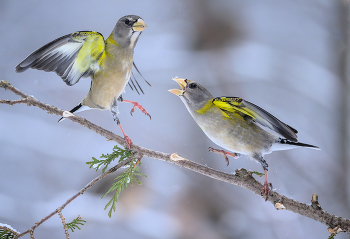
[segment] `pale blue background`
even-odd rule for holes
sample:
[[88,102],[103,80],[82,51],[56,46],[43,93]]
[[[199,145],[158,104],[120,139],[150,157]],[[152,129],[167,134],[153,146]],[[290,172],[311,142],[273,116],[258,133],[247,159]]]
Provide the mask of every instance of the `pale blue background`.
[[[317,193],[322,207],[331,213],[349,218],[349,121],[348,35],[349,23],[348,1],[331,0],[317,1],[190,1],[186,0],[168,1],[40,1],[34,0],[20,1],[0,0],[0,80],[5,80],[43,102],[69,110],[79,103],[89,89],[90,81],[86,78],[73,87],[68,87],[56,74],[33,70],[18,74],[14,72],[14,67],[34,50],[63,35],[80,30],[94,30],[108,36],[119,18],[128,14],[139,14],[150,27],[142,33],[135,50],[135,61],[145,78],[152,84],[151,88],[140,80],[146,95],[140,96],[126,87],[125,99],[139,101],[152,116],[152,120],[137,111],[130,117],[131,104],[123,104],[119,107],[121,123],[133,142],[148,148],[169,153],[176,152],[189,159],[229,173],[240,167],[262,172],[261,166],[245,157],[237,160],[232,159],[228,168],[221,156],[207,151],[208,146],[215,146],[194,122],[181,101],[166,90],[179,87],[170,78],[177,76],[198,81],[216,96],[239,96],[260,106],[299,131],[299,141],[319,146],[323,150],[297,149],[286,152],[277,152],[266,156],[270,171],[269,178],[276,191],[301,202],[310,203],[312,193]],[[280,238],[328,238],[327,226],[302,216],[286,211],[276,211],[272,204],[244,189],[208,178],[171,164],[144,157],[141,172],[149,176],[141,179],[144,185],[129,187],[121,196],[116,211],[111,219],[103,209],[109,198],[100,199],[113,180],[113,175],[97,184],[62,211],[68,222],[80,214],[87,222],[81,231],[72,232],[71,238]],[[23,105],[0,105],[0,222],[9,224],[20,231],[26,230],[36,222],[53,211],[100,173],[89,169],[85,162],[111,151],[114,143],[68,120],[57,124],[58,116],[50,115],[40,109]],[[78,115],[120,135],[120,131],[108,111],[91,110]],[[65,238],[59,218],[55,216],[35,231],[36,238]],[[0,89],[0,98],[18,99],[13,94]],[[349,237],[344,234],[339,239]]]

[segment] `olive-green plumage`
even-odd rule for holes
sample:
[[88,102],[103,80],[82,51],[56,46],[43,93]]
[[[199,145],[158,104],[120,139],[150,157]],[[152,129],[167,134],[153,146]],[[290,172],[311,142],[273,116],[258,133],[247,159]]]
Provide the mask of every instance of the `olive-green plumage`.
[[[138,16],[134,15],[128,15],[119,19],[115,27],[109,37],[105,40],[100,33],[93,31],[81,31],[63,36],[45,45],[34,52],[18,65],[16,67],[16,72],[22,72],[29,68],[47,71],[52,71],[57,73],[67,85],[73,85],[77,83],[81,77],[91,77],[92,81],[90,90],[81,103],[71,110],[72,113],[94,108],[104,110],[110,110],[115,121],[120,125],[117,115],[117,105],[118,101],[123,101],[131,103],[135,105],[132,111],[137,107],[148,115],[148,113],[136,102],[123,100],[121,95],[130,78],[133,65],[133,59],[134,49],[141,33],[147,26],[143,20]],[[130,147],[131,143],[130,139],[122,131]]]
[[[268,112],[253,104],[238,97],[218,97],[214,98],[205,88],[196,82],[187,79],[173,78],[181,86],[182,90],[174,89],[169,91],[179,96],[185,105],[195,121],[207,136],[216,144],[233,153],[231,153],[221,150],[216,150],[223,154],[228,154],[232,156],[238,156],[242,154],[248,155],[260,163],[265,171],[265,179],[264,188],[266,196],[268,192],[267,177],[268,165],[264,159],[263,156],[277,150],[284,150],[299,147],[319,148],[315,146],[297,142],[297,130],[282,122]],[[285,138],[282,138],[265,130],[259,126],[264,126],[269,128]]]

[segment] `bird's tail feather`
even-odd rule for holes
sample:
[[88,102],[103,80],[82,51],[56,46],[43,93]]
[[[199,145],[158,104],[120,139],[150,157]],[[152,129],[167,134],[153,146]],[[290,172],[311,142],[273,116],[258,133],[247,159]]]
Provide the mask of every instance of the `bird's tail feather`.
[[[75,113],[91,109],[90,107],[83,105],[80,103],[71,110],[70,111],[71,113]],[[58,122],[60,122],[64,120],[65,118],[63,117],[61,118],[60,118]]]
[[272,149],[272,151],[282,150],[286,150],[295,148],[300,147],[304,147],[316,149],[319,149],[319,147],[313,145],[297,142],[293,142],[289,140],[281,138],[279,138],[275,144],[274,143],[271,149]]

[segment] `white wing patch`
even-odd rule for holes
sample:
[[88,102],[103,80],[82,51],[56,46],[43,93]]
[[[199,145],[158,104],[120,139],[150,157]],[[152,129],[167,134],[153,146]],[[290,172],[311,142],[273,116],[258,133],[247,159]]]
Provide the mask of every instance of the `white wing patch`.
[[72,43],[67,43],[55,49],[50,52],[49,51],[49,55],[53,55],[57,53],[59,53],[66,57],[70,57],[82,47],[83,43],[82,42],[76,43],[78,42],[70,42]]

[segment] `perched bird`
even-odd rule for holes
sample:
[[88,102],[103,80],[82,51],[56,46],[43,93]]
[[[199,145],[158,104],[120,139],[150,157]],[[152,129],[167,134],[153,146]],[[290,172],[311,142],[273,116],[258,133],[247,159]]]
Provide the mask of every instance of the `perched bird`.
[[53,71],[62,78],[67,85],[71,86],[77,83],[81,77],[91,77],[91,86],[89,92],[81,102],[69,112],[73,113],[91,109],[109,110],[120,128],[123,134],[129,149],[130,149],[132,142],[121,127],[117,114],[118,101],[132,103],[134,106],[131,111],[131,115],[137,107],[144,113],[150,117],[148,113],[141,105],[136,102],[122,99],[122,97],[125,87],[128,83],[132,73],[134,49],[141,33],[147,26],[145,22],[139,16],[133,15],[128,15],[119,19],[115,27],[109,37],[105,41],[101,33],[93,31],[79,31],[61,37],[45,45],[29,55],[26,59],[16,66],[16,72],[22,72],[30,68],[47,71]]
[[[209,148],[210,151],[222,154],[228,163],[227,155],[237,158],[242,154],[248,155],[261,164],[265,172],[265,176],[264,187],[262,191],[265,195],[266,201],[269,193],[269,186],[267,182],[268,172],[268,165],[263,156],[277,150],[285,150],[300,147],[319,148],[316,146],[297,142],[297,130],[282,122],[272,115],[259,107],[238,97],[218,97],[214,98],[205,88],[196,82],[187,79],[173,78],[179,84],[182,89],[173,89],[168,91],[180,97],[195,121],[211,141],[230,152]],[[282,136],[282,138],[265,130],[259,126],[264,126],[269,128]]]

